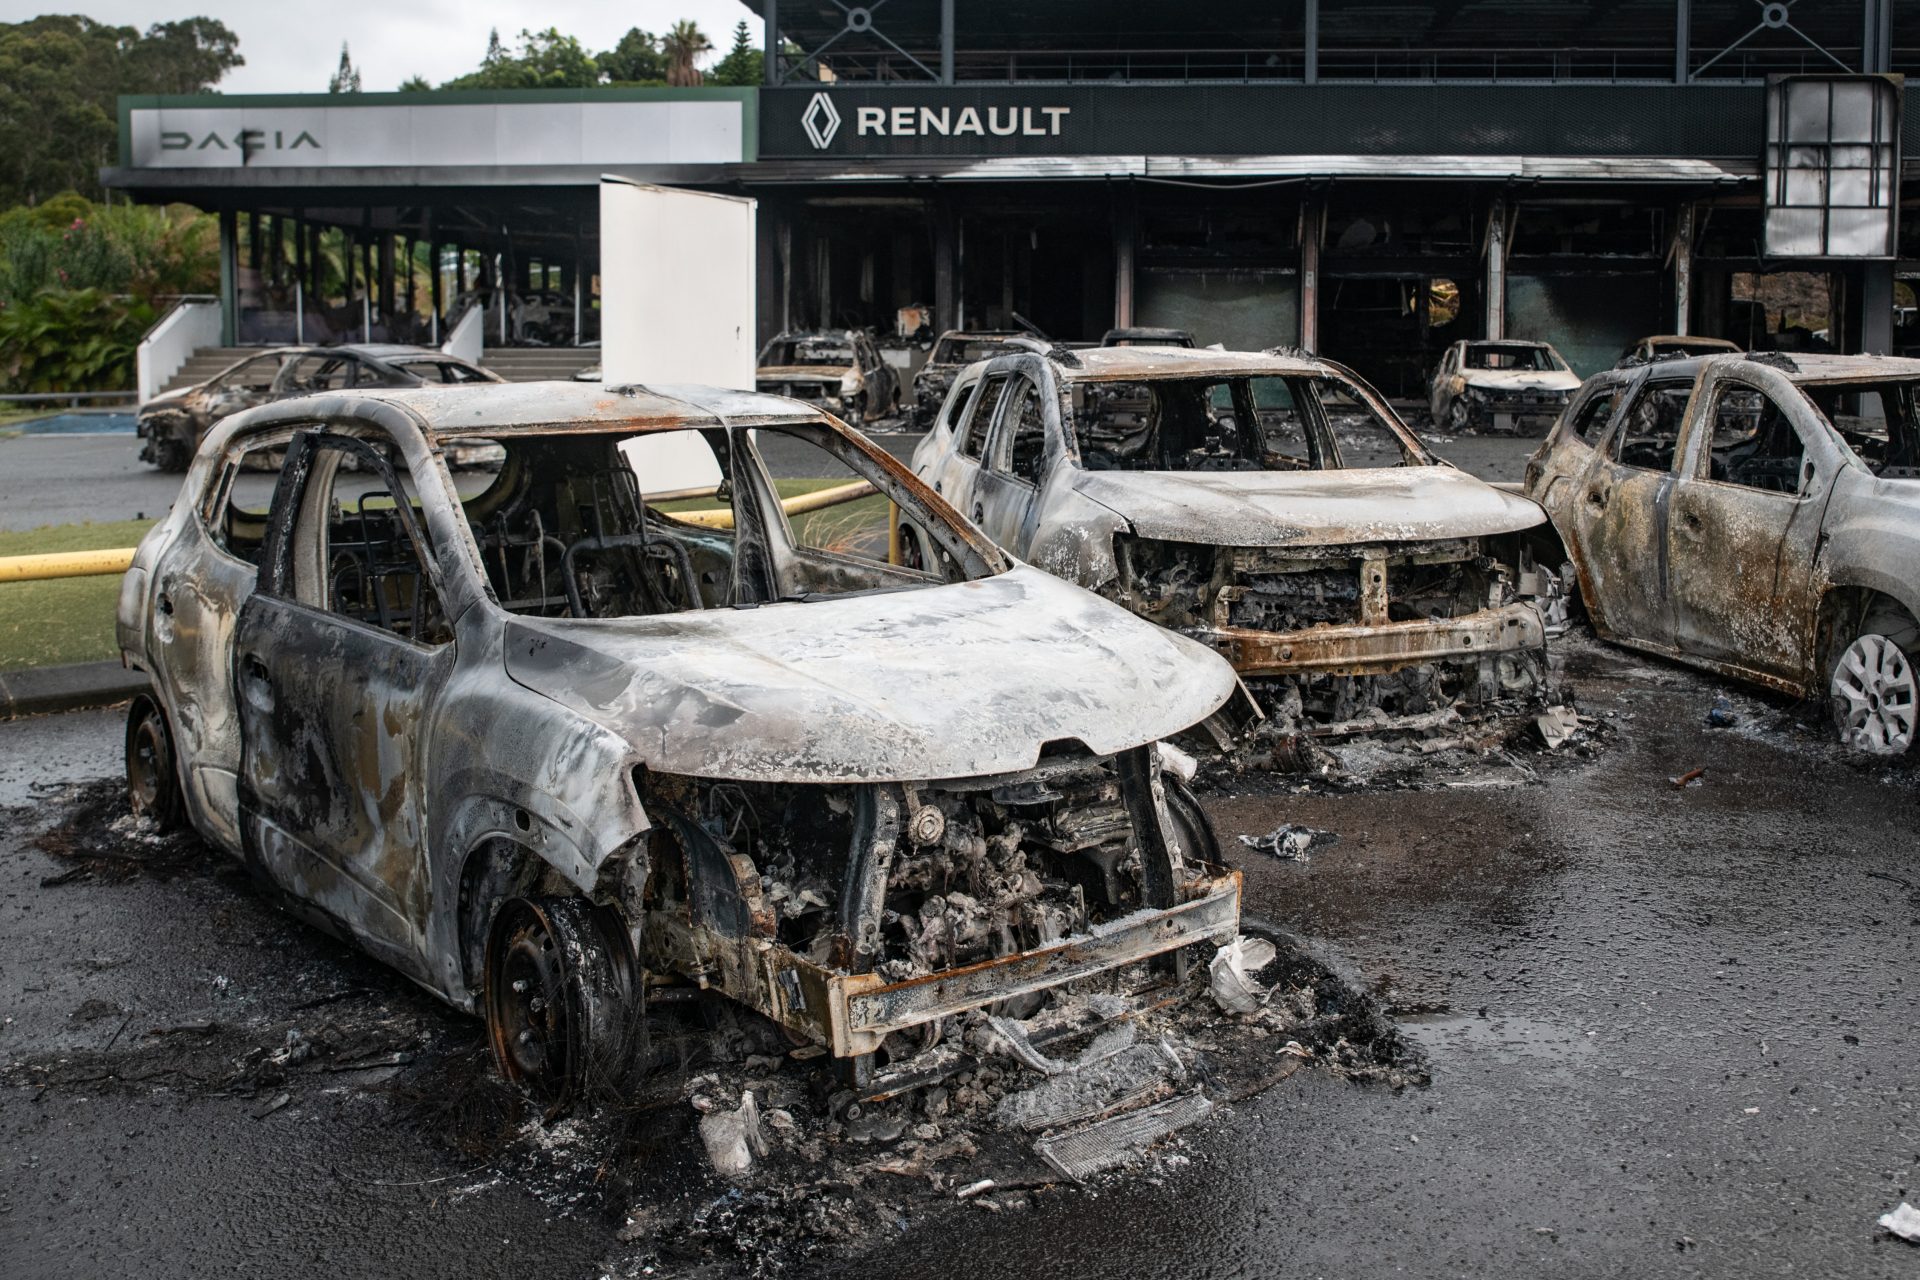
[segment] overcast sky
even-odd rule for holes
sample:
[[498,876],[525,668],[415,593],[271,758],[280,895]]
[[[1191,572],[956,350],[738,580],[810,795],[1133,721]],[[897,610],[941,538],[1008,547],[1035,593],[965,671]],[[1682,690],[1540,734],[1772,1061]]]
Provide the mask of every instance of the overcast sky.
[[485,52],[490,27],[511,47],[521,29],[555,27],[578,38],[591,53],[610,48],[629,27],[638,26],[657,35],[679,18],[693,18],[716,46],[716,56],[730,45],[734,24],[747,19],[757,42],[762,25],[739,0],[627,0],[619,4],[581,0],[544,0],[537,4],[484,0],[327,0],[323,3],[295,3],[290,0],[77,0],[67,5],[0,0],[0,21],[20,21],[46,12],[77,12],[103,22],[145,28],[153,23],[200,15],[217,18],[237,34],[246,65],[229,73],[219,89],[237,93],[323,92],[337,64],[341,39],[348,42],[365,91],[387,91],[416,73],[435,85],[476,68]]

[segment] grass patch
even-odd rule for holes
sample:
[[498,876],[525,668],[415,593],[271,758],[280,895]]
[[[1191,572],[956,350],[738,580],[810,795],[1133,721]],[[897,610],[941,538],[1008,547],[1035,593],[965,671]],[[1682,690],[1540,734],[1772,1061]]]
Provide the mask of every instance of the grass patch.
[[[114,628],[120,576],[104,576],[21,583],[0,583],[0,672],[117,658]],[[796,537],[806,545],[885,555],[888,501],[878,495],[792,517]],[[0,556],[115,548],[135,545],[155,521],[123,521],[50,526],[22,532],[0,532]],[[848,477],[825,479],[777,479],[779,495],[788,498],[848,483]],[[658,504],[663,512],[712,509],[717,501],[707,498]]]
[[[0,584],[0,671],[110,659],[117,657],[114,629],[120,575],[101,575],[92,577]],[[48,526],[20,532],[0,532],[0,556],[116,548],[134,546],[155,521],[140,520]]]
[[[887,498],[874,496],[789,517],[796,539],[804,545],[837,550],[874,549],[885,555],[889,505]],[[775,479],[776,491],[785,499],[851,483],[859,477],[845,476],[836,478]],[[664,513],[714,509],[720,505],[715,498],[700,498],[648,504]]]

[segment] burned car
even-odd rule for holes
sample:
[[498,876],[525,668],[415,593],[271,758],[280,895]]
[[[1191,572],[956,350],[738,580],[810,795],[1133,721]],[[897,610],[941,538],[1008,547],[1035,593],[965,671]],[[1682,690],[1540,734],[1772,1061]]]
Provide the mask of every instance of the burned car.
[[1738,344],[1726,339],[1697,336],[1671,335],[1656,335],[1639,339],[1624,350],[1614,367],[1623,368],[1657,359],[1668,359],[1705,356],[1719,354],[1738,354],[1743,350]]
[[172,391],[144,403],[137,416],[136,434],[145,440],[139,457],[164,471],[184,472],[209,428],[227,416],[264,403],[321,391],[361,388],[399,388],[500,382],[499,376],[475,364],[434,349],[399,345],[349,345],[332,347],[283,347],[245,357],[200,383]]
[[[906,1054],[940,1020],[1234,935],[1240,894],[1185,783],[1192,760],[1166,739],[1211,721],[1238,691],[1233,671],[1210,652],[1004,555],[879,448],[819,411],[787,399],[693,387],[617,388],[557,382],[307,397],[229,418],[204,441],[171,514],[143,540],[121,587],[117,635],[126,661],[153,678],[128,715],[127,768],[133,806],[161,823],[188,822],[299,915],[359,946],[457,1007],[484,1015],[502,1072],[559,1107],[590,1079],[617,1078],[649,981],[718,990],[860,1069]],[[771,454],[866,487],[920,531],[921,565],[908,568],[788,513],[765,459]],[[447,441],[477,438],[499,445],[505,463],[462,493],[442,458]],[[270,507],[243,508],[233,486],[251,451],[287,453]]]
[[[1533,699],[1543,685],[1545,632],[1541,606],[1552,579],[1534,563],[1533,539],[1552,536],[1538,505],[1485,484],[1434,457],[1376,393],[1340,364],[1296,352],[1243,353],[1144,347],[1069,350],[1020,339],[1021,351],[967,369],[913,459],[915,471],[1015,555],[1210,646],[1231,661],[1268,712],[1270,730],[1329,736],[1394,725],[1439,727],[1474,709]],[[902,556],[919,562],[919,534],[903,516]]]
[[858,330],[786,332],[768,342],[757,357],[756,386],[760,392],[797,398],[827,410],[857,428],[869,420],[894,416],[901,407],[901,388],[897,373],[886,364],[869,336]]
[[1022,335],[1021,331],[990,330],[980,331],[949,330],[942,334],[934,345],[926,362],[913,378],[913,425],[921,429],[929,427],[957,376],[967,365],[1006,351],[1006,340]]
[[1512,340],[1466,341],[1455,342],[1442,356],[1431,382],[1429,405],[1435,427],[1450,430],[1489,430],[1508,434],[1525,431],[1544,431],[1562,411],[1581,380],[1549,343]]
[[1800,696],[1829,699],[1840,740],[1862,751],[1890,754],[1910,750],[1915,736],[1920,597],[1920,359],[1771,354],[1657,362],[1595,376],[1528,464],[1525,490],[1548,510],[1577,570],[1580,598],[1596,632],[1607,639]]

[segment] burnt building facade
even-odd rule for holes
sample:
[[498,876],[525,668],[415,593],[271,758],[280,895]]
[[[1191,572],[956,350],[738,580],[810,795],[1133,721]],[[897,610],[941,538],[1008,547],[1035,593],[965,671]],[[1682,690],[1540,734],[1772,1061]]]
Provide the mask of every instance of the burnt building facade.
[[[1493,0],[1414,5],[1345,0],[1169,6],[1142,1],[904,0],[852,8],[825,0],[751,0],[766,27],[768,83],[756,90],[607,90],[530,94],[126,100],[128,149],[107,180],[143,198],[181,198],[228,213],[234,337],[247,332],[246,251],[277,225],[338,227],[358,246],[401,240],[462,249],[482,292],[496,279],[576,307],[570,340],[590,338],[599,174],[746,194],[759,200],[760,330],[846,325],[895,334],[902,310],[925,307],[931,328],[1036,326],[1056,338],[1094,337],[1112,325],[1178,326],[1235,349],[1298,346],[1350,363],[1394,396],[1419,397],[1438,354],[1459,337],[1499,336],[1551,340],[1582,375],[1608,366],[1633,339],[1659,331],[1729,337],[1747,347],[1884,351],[1920,346],[1911,281],[1920,282],[1920,185],[1902,210],[1899,178],[1920,160],[1920,111],[1907,110],[1903,74],[1920,70],[1920,9],[1883,0],[1788,5],[1747,0],[1604,0],[1548,6]],[[1867,85],[1864,124],[1837,105],[1819,122],[1782,97],[1785,83]],[[403,295],[376,249],[361,250],[362,326]],[[259,150],[201,148],[196,112],[220,135],[250,110]],[[332,114],[311,148],[272,150],[303,111]],[[441,328],[457,285],[436,273],[428,336]],[[407,113],[406,130],[350,122],[353,111]],[[1881,243],[1837,231],[1851,219],[1885,224]],[[161,132],[187,148],[138,150]],[[503,321],[487,341],[519,340]]]

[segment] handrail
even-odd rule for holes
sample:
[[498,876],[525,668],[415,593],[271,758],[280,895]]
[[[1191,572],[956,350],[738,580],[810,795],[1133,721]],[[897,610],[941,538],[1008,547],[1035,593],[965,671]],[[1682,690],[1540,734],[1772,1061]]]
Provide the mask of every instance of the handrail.
[[[135,547],[0,557],[0,583],[121,574],[131,565]],[[862,499],[878,492],[870,482],[862,480],[784,499],[781,505],[788,515],[798,515]],[[727,529],[733,528],[733,512],[725,507],[668,513],[672,520],[708,528]]]
[[194,295],[181,298],[141,339],[136,352],[136,387],[138,400],[143,404],[159,394],[161,386],[177,372],[198,348],[218,343],[221,312],[220,300],[207,295]]

